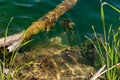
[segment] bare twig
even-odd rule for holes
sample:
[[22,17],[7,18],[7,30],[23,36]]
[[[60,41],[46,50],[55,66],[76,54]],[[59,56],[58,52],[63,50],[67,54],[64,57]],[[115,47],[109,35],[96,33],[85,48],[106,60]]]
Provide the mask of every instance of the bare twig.
[[106,65],[102,66],[95,74],[96,75],[94,75],[89,79],[92,80],[96,80],[99,76],[99,74],[103,71],[106,66]]
[[[108,71],[110,71],[112,69],[118,66],[120,66],[120,63],[117,64],[105,70],[104,70],[106,66],[105,64],[103,67],[102,67],[96,72],[95,75],[91,77],[90,80],[96,80],[99,77]],[[104,71],[103,71],[104,70]]]

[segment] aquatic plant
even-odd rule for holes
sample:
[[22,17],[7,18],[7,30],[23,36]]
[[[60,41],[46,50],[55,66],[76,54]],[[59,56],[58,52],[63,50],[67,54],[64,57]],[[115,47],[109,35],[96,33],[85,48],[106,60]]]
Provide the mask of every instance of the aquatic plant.
[[[92,27],[94,34],[97,43],[96,43],[90,38],[86,36],[85,37],[91,41],[96,49],[97,53],[98,52],[100,59],[101,66],[103,66],[103,67],[99,69],[103,69],[99,71],[101,72],[98,71],[96,74],[98,75],[96,75],[89,80],[95,80],[100,76],[104,74],[104,79],[107,80],[118,80],[119,76],[120,75],[118,70],[119,68],[118,66],[120,65],[119,61],[120,55],[120,33],[119,29],[116,31],[112,29],[112,25],[110,25],[110,27],[108,31],[106,31],[106,28],[104,14],[104,5],[108,5],[109,6],[113,9],[119,13],[120,13],[120,10],[110,4],[106,2],[102,2],[101,0],[101,18],[102,22],[103,32],[104,37],[99,38],[97,35],[96,31],[95,30],[93,25]],[[105,68],[106,65],[106,69],[107,70],[103,71]]]

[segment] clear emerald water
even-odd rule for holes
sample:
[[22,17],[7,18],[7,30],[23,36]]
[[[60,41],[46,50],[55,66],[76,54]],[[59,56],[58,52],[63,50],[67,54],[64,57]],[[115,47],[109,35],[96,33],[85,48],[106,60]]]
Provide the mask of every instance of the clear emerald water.
[[[97,33],[101,35],[103,34],[101,23],[100,10],[100,1],[98,0],[78,0],[78,2],[75,7],[67,12],[62,16],[59,19],[56,23],[55,27],[47,34],[43,32],[40,33],[35,36],[33,36],[34,42],[29,44],[33,45],[37,45],[43,41],[49,38],[55,37],[57,36],[62,38],[63,40],[63,44],[80,44],[84,39],[84,35],[88,35],[89,36],[93,35],[93,30],[92,32],[91,26],[94,25]],[[9,27],[9,35],[14,34],[18,32],[20,32],[28,28],[29,25],[31,25],[31,23],[37,20],[48,12],[54,9],[62,0],[0,0],[0,37],[3,37],[7,24],[11,17],[15,17],[14,18]],[[106,28],[108,29],[110,24],[112,24],[114,29],[117,29],[120,25],[120,14],[115,11],[108,6],[105,6],[104,8],[105,12]],[[64,36],[60,36],[62,35],[60,34],[64,32],[63,28],[60,24],[63,18],[70,18],[75,23],[74,30],[74,40],[71,42],[68,41],[66,35]],[[102,0],[111,4],[119,9],[120,9],[120,0]]]

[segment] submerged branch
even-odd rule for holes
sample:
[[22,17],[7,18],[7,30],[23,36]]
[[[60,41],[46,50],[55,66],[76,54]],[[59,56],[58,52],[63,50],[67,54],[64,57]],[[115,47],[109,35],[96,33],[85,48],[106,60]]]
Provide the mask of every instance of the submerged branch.
[[23,33],[23,32],[18,34],[12,35],[5,38],[0,38],[0,48],[3,47],[7,47],[7,48],[9,51],[10,52],[14,51],[16,49],[18,49],[16,48],[20,46],[21,45],[17,46],[17,45],[22,43],[28,40],[29,40],[29,39],[32,35],[36,34],[41,31],[45,29],[46,32],[49,32],[50,30],[50,29],[60,16],[64,14],[64,13],[70,9],[76,4],[77,0],[65,0],[57,6],[54,10],[49,12],[41,18],[38,20],[32,23],[33,24],[29,26],[27,30]]

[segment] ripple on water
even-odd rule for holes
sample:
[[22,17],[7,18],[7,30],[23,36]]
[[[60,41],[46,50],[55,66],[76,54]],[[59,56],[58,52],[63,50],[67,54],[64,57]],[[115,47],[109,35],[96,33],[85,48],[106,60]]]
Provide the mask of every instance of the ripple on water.
[[0,2],[5,2],[7,0],[0,0]]
[[21,19],[19,18],[26,19],[33,20],[33,18],[29,16],[14,16],[14,18],[18,18]]
[[42,1],[38,0],[28,0],[30,1],[26,0],[12,0],[12,4],[16,5],[17,6],[27,7],[31,7],[35,6],[35,3],[40,2]]

